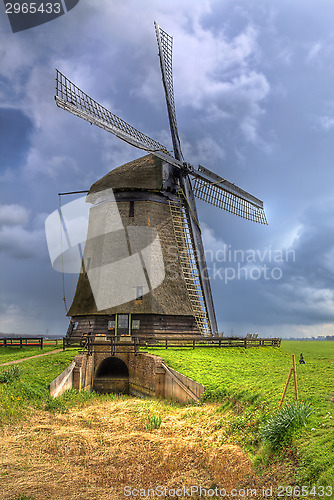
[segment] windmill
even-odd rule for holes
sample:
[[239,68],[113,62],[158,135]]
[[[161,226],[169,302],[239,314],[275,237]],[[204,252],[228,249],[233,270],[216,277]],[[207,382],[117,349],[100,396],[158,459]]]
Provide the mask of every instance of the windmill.
[[[255,222],[267,224],[262,201],[201,165],[196,169],[185,161],[182,153],[176,118],[174,97],[172,67],[172,52],[173,38],[155,23],[163,85],[165,94],[173,148],[173,154],[164,146],[133,127],[94,100],[57,70],[55,99],[58,106],[111,133],[133,146],[146,151],[149,155],[114,170],[92,186],[88,194],[93,203],[102,188],[119,188],[118,202],[129,202],[131,208],[138,198],[138,187],[129,181],[119,182],[120,177],[127,178],[131,177],[134,168],[138,180],[138,175],[159,170],[162,177],[161,184],[147,187],[147,193],[150,192],[149,201],[162,201],[167,204],[170,225],[167,233],[173,231],[173,242],[176,246],[178,254],[178,268],[182,277],[182,286],[186,289],[191,310],[190,314],[196,321],[190,330],[205,335],[218,335],[217,323],[196,206],[195,197],[214,206]],[[73,318],[72,325],[85,315],[84,305],[77,305],[90,287],[84,272],[79,279],[76,295],[69,314]],[[118,319],[120,332],[131,331],[122,313]],[[131,313],[132,309],[107,309],[102,307],[102,312],[108,312],[107,316],[116,312]],[[133,197],[136,190],[137,198],[125,198],[130,189]],[[142,290],[140,286],[135,299],[141,298]],[[157,196],[158,191],[161,200],[153,199],[153,192]],[[108,324],[115,327],[115,319]],[[123,321],[123,331],[120,325]],[[189,310],[185,316],[189,317]]]

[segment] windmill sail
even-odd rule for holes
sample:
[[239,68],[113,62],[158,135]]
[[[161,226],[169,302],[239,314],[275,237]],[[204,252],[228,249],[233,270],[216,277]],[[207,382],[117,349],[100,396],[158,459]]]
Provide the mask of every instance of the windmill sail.
[[193,192],[196,197],[217,207],[251,221],[260,223],[267,224],[266,216],[263,207],[263,202],[249,193],[200,165],[199,172],[193,172],[192,174],[195,178],[194,188]]
[[201,231],[199,225],[196,205],[189,177],[189,176],[181,180],[181,186],[183,190],[184,202],[185,211],[190,234],[190,240],[192,245],[192,249],[189,253],[191,258],[193,253],[197,267],[197,274],[201,287],[203,298],[203,309],[208,320],[212,335],[217,335],[218,330],[214,306],[210,282],[207,267],[203,243],[201,235]]
[[[196,293],[192,288],[189,295],[197,294],[197,299],[192,299],[194,314],[202,332],[206,335],[210,332],[216,335],[217,331],[217,324],[214,309],[210,283],[207,274],[207,267],[201,235],[199,226],[195,202],[193,195],[190,181],[188,175],[183,175],[180,179],[180,186],[184,199],[183,209],[185,213],[185,229],[187,236],[187,257],[189,261],[193,263],[192,267],[194,278],[193,283],[196,283]],[[173,83],[172,62],[172,56],[173,38],[155,23],[155,27],[159,52],[160,64],[169,120],[172,139],[175,158],[181,161],[183,159],[177,125],[175,106]],[[201,315],[197,312],[201,310]],[[180,253],[181,262],[182,257]]]
[[163,30],[159,26],[155,21],[155,27],[159,51],[160,64],[161,68],[162,78],[165,94],[170,125],[175,158],[179,160],[183,159],[178,132],[177,126],[174,95],[172,65],[172,56],[173,38]]
[[210,183],[202,179],[196,178],[194,186],[194,195],[199,199],[207,202],[217,207],[251,221],[260,223],[267,224],[266,216],[263,208],[260,208],[239,196],[213,183]]
[[150,152],[176,166],[183,165],[172,157],[166,147],[156,141],[138,130],[94,100],[66,77],[58,70],[56,70],[56,94],[55,98],[57,106],[94,124],[113,134],[131,145],[144,150]]

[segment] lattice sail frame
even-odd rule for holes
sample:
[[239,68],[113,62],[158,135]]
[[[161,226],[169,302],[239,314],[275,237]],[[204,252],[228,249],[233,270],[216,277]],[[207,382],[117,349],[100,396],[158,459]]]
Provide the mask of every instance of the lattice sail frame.
[[172,159],[169,152],[166,147],[141,132],[123,120],[93,99],[66,77],[58,70],[56,70],[57,74],[56,79],[56,94],[55,99],[58,106],[112,133],[121,139],[134,146],[149,152],[155,153],[162,152],[164,159],[167,155],[168,159]]
[[224,210],[251,221],[263,224],[267,224],[266,216],[263,208],[257,206],[249,201],[242,198],[233,193],[228,191],[217,185],[217,183],[211,183],[202,179],[196,178],[195,179],[193,190],[194,194],[197,198]]
[[182,161],[184,160],[181,148],[177,125],[174,94],[173,81],[172,61],[173,39],[170,35],[160,28],[160,26],[155,22],[155,28],[159,52],[160,64],[165,95],[173,145],[175,158]]
[[161,42],[162,53],[165,67],[165,77],[167,89],[166,89],[171,108],[174,125],[177,130],[177,125],[175,107],[174,93],[173,82],[172,59],[173,41],[173,37],[160,28],[156,22],[155,27],[158,43]]

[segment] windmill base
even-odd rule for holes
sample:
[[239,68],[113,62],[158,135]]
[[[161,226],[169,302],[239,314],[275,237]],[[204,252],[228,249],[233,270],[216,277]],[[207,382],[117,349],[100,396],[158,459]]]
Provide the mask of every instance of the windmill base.
[[196,336],[201,337],[201,333],[193,316],[160,315],[154,314],[114,314],[112,315],[100,315],[72,316],[66,337],[77,338],[81,338],[89,335],[109,335],[122,336],[126,335],[140,338],[149,337],[163,338],[175,336],[182,337]]

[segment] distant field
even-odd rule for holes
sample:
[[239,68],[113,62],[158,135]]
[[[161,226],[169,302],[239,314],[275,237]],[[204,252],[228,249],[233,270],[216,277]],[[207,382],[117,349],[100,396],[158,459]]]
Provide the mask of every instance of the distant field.
[[[149,352],[162,356],[169,366],[205,385],[206,389],[204,400],[221,402],[226,407],[244,408],[249,422],[255,422],[265,415],[275,412],[279,403],[289,371],[292,366],[292,354],[296,355],[299,399],[312,401],[315,411],[310,420],[307,430],[298,437],[297,446],[300,451],[305,477],[309,480],[318,479],[326,484],[334,484],[334,341],[283,341],[281,348],[263,347],[246,349],[242,348],[179,350],[153,349]],[[294,399],[293,383],[291,380],[285,401],[290,401]],[[240,432],[240,442],[247,443],[247,433]],[[301,352],[307,364],[299,365],[298,360]],[[241,420],[240,431],[245,422]]]
[[[256,400],[267,402],[269,406],[273,407],[279,403],[285,382],[292,364],[292,354],[296,355],[298,386],[301,399],[309,398],[317,404],[329,401],[329,397],[334,395],[334,342],[327,341],[299,342],[284,341],[281,348],[268,347],[208,349],[204,348],[171,350],[159,349],[150,349],[151,352],[163,357],[171,367],[200,382],[206,386],[206,399],[217,400],[228,395],[247,401],[249,397],[252,402]],[[298,359],[301,351],[307,364],[299,366]],[[287,399],[292,392],[293,384],[290,384],[290,389],[287,394]]]

